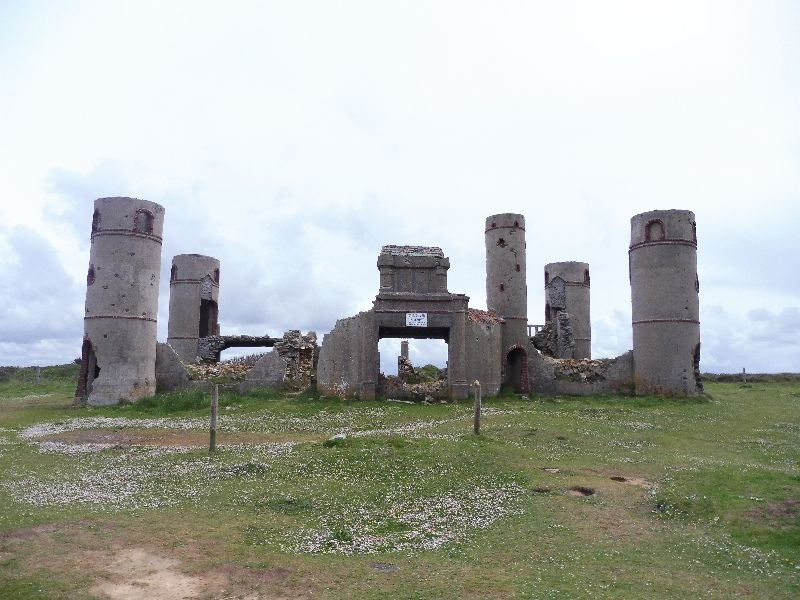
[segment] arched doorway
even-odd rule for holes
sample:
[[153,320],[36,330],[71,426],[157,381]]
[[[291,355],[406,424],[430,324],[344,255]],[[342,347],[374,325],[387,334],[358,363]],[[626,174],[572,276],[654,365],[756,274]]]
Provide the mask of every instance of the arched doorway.
[[503,385],[513,390],[514,393],[523,394],[529,392],[528,369],[528,365],[527,354],[523,348],[516,346],[510,350],[506,356],[505,365],[505,375],[503,381]]

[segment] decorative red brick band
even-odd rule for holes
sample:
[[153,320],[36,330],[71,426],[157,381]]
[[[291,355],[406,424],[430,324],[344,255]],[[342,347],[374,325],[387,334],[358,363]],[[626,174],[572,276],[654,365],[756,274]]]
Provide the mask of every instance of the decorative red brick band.
[[675,319],[648,319],[633,321],[632,322],[633,325],[641,324],[654,323],[681,323],[700,324],[699,320],[674,318]]
[[372,309],[372,311],[366,311],[369,312],[374,312],[374,314],[403,314],[413,312],[442,315],[460,313],[464,313],[464,310],[437,310],[407,309]]
[[503,229],[519,229],[523,231],[525,231],[525,227],[518,225],[517,226],[511,225],[504,225],[500,226],[492,227],[490,228],[485,230],[485,234],[491,231],[495,231]]
[[91,236],[92,241],[95,237],[107,235],[114,235],[135,237],[139,237],[151,240],[161,244],[162,242],[162,238],[151,234],[148,234],[127,229],[106,229],[93,232]]
[[114,315],[104,316],[99,316],[88,316],[84,317],[84,320],[99,319],[116,319],[131,320],[146,321],[155,323],[158,321],[154,318],[139,316]]
[[[200,284],[203,282],[203,278],[199,279],[175,279],[170,281],[170,284]],[[215,287],[219,288],[219,284],[213,281],[213,277],[212,280],[211,285]]]
[[629,253],[634,250],[647,246],[668,245],[682,245],[691,247],[697,250],[697,242],[691,240],[679,239],[665,239],[663,240],[658,240],[641,242],[630,246],[629,249]]

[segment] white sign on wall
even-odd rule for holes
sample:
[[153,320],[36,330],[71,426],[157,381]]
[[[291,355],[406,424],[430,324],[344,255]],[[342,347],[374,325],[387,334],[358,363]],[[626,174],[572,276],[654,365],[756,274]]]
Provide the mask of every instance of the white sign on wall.
[[406,313],[406,326],[411,327],[427,327],[427,313]]

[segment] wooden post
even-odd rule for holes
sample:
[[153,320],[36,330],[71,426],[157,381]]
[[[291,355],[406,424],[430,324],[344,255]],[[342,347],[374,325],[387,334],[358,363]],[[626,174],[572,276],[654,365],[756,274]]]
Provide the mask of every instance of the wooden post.
[[746,372],[744,367],[743,366],[742,373],[742,380],[745,385],[747,382]]
[[36,366],[34,372],[34,383],[35,385],[39,385],[40,381],[40,377],[41,371],[40,366]]
[[218,414],[218,384],[214,384],[212,391],[210,424],[210,441],[209,452],[215,452],[216,448],[217,412]]
[[479,436],[480,432],[481,406],[481,383],[476,379],[473,383],[474,393],[474,434]]

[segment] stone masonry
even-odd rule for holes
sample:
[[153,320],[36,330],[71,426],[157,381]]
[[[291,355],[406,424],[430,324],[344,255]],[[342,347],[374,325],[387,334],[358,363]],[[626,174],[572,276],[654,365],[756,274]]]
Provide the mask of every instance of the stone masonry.
[[[77,403],[106,404],[135,401],[160,389],[178,389],[192,384],[190,374],[202,371],[203,364],[218,363],[222,350],[232,347],[272,347],[248,369],[240,364],[235,371],[244,375],[237,385],[242,393],[260,386],[292,391],[315,390],[324,395],[373,399],[388,381],[379,371],[378,340],[385,338],[444,340],[448,349],[447,367],[434,385],[449,399],[467,398],[471,381],[480,380],[485,397],[505,390],[519,394],[584,394],[604,392],[695,396],[703,391],[699,375],[700,345],[696,227],[692,211],[659,209],[632,217],[629,253],[634,350],[612,359],[590,360],[589,264],[577,262],[548,263],[545,268],[545,326],[533,339],[528,331],[542,327],[527,324],[527,306],[525,218],[517,213],[496,213],[485,220],[487,311],[469,307],[469,296],[448,291],[449,259],[438,246],[385,245],[378,256],[378,291],[371,309],[337,321],[318,347],[315,333],[289,329],[282,337],[221,335],[218,318],[219,260],[198,254],[176,255],[171,275],[169,344],[156,344],[156,323],[164,210],[159,204],[133,198],[101,198],[94,202],[81,365],[75,396]],[[400,371],[408,378],[415,370],[400,359]]]

